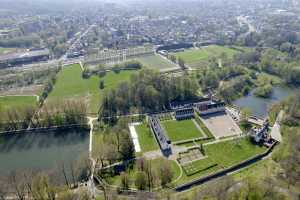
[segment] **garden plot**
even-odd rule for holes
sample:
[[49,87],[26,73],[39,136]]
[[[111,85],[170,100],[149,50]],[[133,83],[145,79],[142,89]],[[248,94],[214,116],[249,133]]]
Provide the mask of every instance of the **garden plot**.
[[205,155],[202,154],[201,149],[197,147],[198,148],[193,148],[188,150],[185,152],[179,153],[179,156],[178,161],[181,165],[185,165],[194,161],[199,160],[205,158]]

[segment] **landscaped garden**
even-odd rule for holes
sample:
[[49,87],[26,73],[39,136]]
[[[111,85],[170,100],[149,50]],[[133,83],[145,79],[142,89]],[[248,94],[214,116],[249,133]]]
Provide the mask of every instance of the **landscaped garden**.
[[224,169],[239,163],[265,151],[267,148],[253,144],[248,137],[244,138],[239,138],[232,140],[206,145],[204,145],[205,155],[208,156],[207,158],[193,162],[188,166],[186,166],[188,173],[184,173],[182,177],[178,183],[181,184],[194,179],[211,173],[219,170]]

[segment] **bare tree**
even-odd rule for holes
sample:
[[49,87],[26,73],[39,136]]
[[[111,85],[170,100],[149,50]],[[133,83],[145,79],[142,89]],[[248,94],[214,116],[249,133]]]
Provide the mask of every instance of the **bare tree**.
[[11,172],[9,176],[9,183],[16,196],[18,200],[25,200],[26,194],[26,187],[23,180],[23,176],[18,171],[18,173],[14,171],[15,172]]

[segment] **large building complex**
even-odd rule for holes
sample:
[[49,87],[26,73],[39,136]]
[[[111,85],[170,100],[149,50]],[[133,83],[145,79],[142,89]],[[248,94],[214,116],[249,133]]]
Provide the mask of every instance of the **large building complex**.
[[225,102],[215,101],[210,98],[200,98],[202,99],[197,99],[189,101],[175,101],[170,103],[170,108],[175,111],[175,118],[178,119],[190,118],[194,116],[194,110],[200,115],[207,115],[216,113],[221,112],[225,112]]
[[0,68],[3,68],[17,65],[21,65],[30,63],[34,62],[45,61],[49,59],[50,57],[50,53],[48,49],[39,49],[37,50],[29,50],[21,52],[10,53],[8,54],[0,55]]

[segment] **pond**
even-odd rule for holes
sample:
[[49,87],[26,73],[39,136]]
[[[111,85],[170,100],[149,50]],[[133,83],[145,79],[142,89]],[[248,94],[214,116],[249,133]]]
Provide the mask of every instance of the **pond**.
[[245,107],[249,108],[252,112],[253,115],[263,118],[267,116],[268,112],[268,108],[273,104],[282,100],[293,94],[297,91],[300,91],[299,89],[286,87],[287,86],[276,86],[274,87],[273,88],[272,95],[268,98],[264,98],[256,97],[254,94],[254,90],[253,90],[246,96],[242,97],[238,99],[233,102],[234,105],[244,108]]
[[63,164],[68,164],[72,162],[76,162],[82,156],[88,154],[89,136],[88,131],[81,131],[70,130],[68,131],[52,132],[18,133],[20,134],[2,135],[0,137],[0,175],[6,175],[12,171],[31,170],[50,170]]

